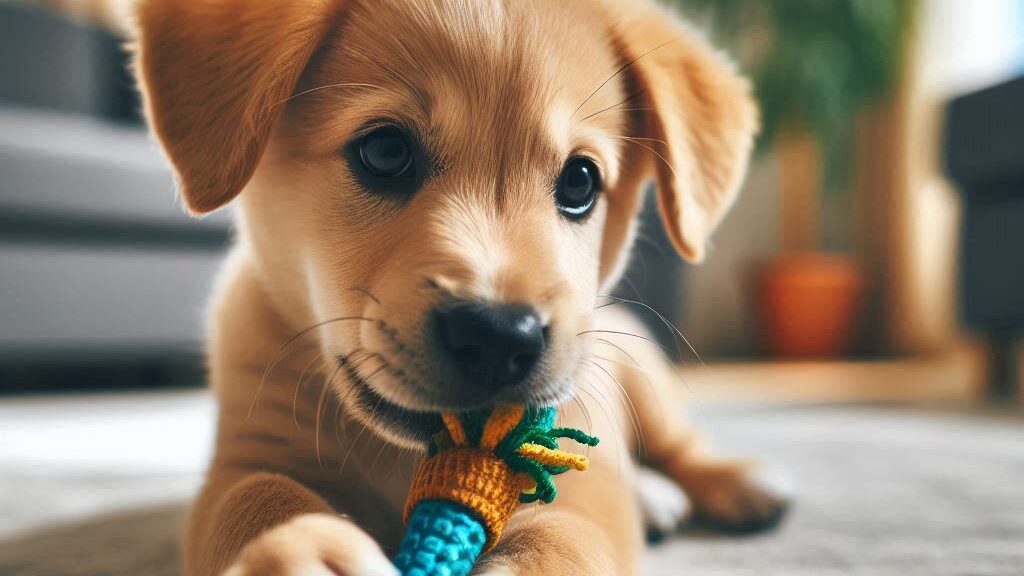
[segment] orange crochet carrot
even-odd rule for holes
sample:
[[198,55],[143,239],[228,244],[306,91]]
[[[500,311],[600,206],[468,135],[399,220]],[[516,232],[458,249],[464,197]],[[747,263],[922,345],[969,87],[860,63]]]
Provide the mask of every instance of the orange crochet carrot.
[[518,502],[551,501],[558,495],[551,477],[572,470],[585,470],[589,464],[586,457],[559,450],[558,439],[569,438],[586,445],[597,446],[598,439],[575,429],[553,427],[557,413],[554,408],[529,408],[519,405],[507,405],[492,411],[442,415],[447,430],[436,435],[429,455],[417,472],[406,503],[405,514],[408,530],[394,562],[404,576],[467,576],[479,554],[495,545]]

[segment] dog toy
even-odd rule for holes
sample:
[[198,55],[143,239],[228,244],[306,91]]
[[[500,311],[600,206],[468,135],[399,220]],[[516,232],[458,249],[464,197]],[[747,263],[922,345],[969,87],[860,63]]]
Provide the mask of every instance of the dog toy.
[[599,439],[576,429],[554,427],[557,409],[506,405],[487,411],[441,415],[446,429],[434,436],[426,459],[416,472],[404,510],[407,531],[394,562],[403,576],[467,576],[481,553],[494,547],[517,504],[539,501],[550,504],[558,494],[551,477],[572,470],[584,471],[588,466],[587,457],[559,450],[558,439],[567,438],[588,446],[597,446]]

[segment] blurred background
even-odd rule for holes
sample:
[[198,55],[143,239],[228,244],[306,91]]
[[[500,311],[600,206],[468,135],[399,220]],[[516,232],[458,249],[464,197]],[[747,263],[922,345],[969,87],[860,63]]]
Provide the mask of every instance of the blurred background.
[[[901,424],[923,417],[915,410],[940,408],[965,435],[980,426],[973,450],[1006,446],[998,442],[1021,435],[1020,415],[1021,351],[1018,339],[1024,325],[1024,13],[1024,1],[1013,0],[674,0],[681,13],[728,51],[753,80],[765,126],[743,194],[716,235],[706,263],[695,268],[678,262],[649,203],[634,261],[617,294],[662,312],[687,338],[680,342],[654,313],[645,318],[665,345],[679,354],[682,394],[700,406],[830,406],[839,411],[881,405],[905,412],[838,412],[806,412],[812,432],[871,422],[892,439]],[[193,448],[209,444],[211,406],[203,392],[202,326],[205,302],[232,233],[227,211],[197,221],[186,217],[158,148],[143,126],[120,37],[20,1],[0,4],[0,433],[5,471],[0,481],[24,490],[0,502],[0,535],[110,508],[112,502],[151,502],[157,476],[162,496],[186,498],[195,487],[204,461]],[[710,408],[706,421],[731,443],[748,447],[751,428],[770,425],[738,408]],[[61,479],[69,462],[122,475],[108,488],[94,484],[68,494]],[[808,453],[788,454],[794,430],[757,430],[793,468],[807,466]],[[965,470],[964,481],[1005,478],[1007,452],[1000,452],[999,471]],[[988,571],[966,570],[978,574],[1024,573],[1019,555]],[[30,563],[0,545],[0,568]],[[1024,536],[1024,521],[1017,514],[1000,529]],[[992,438],[984,437],[994,410],[1001,423]],[[36,495],[56,502],[51,510],[29,504]],[[942,451],[916,435],[927,457]],[[1019,449],[1011,470],[1024,471]],[[1002,495],[1009,486],[985,486]]]

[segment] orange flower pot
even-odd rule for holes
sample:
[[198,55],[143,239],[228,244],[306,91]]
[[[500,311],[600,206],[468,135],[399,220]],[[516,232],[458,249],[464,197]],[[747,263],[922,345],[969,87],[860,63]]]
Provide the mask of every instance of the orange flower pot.
[[757,272],[755,303],[763,349],[769,354],[786,357],[834,357],[849,353],[856,338],[863,290],[863,273],[857,262],[847,257],[815,253],[806,253],[783,256],[760,267]]

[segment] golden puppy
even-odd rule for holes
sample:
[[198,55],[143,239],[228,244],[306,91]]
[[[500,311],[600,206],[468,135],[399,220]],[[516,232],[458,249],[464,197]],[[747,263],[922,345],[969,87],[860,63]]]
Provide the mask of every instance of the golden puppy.
[[655,177],[665,225],[682,257],[701,260],[708,237],[733,200],[744,173],[758,119],[747,85],[720,56],[651,2],[641,0],[143,0],[137,9],[137,67],[149,121],[178,174],[185,204],[192,213],[205,214],[234,200],[238,234],[211,311],[209,345],[210,380],[221,405],[216,450],[205,487],[192,509],[184,560],[191,575],[334,574],[349,576],[393,574],[388,560],[403,530],[400,514],[411,475],[442,410],[464,410],[506,402],[564,404],[563,419],[603,437],[589,473],[560,478],[561,498],[551,506],[521,508],[498,546],[479,563],[479,574],[580,575],[634,574],[642,548],[641,512],[633,493],[636,460],[660,471],[686,491],[696,514],[730,529],[747,530],[773,525],[784,510],[784,499],[754,482],[750,466],[704,453],[668,398],[674,370],[603,295],[617,282],[627,258],[643,186]]

